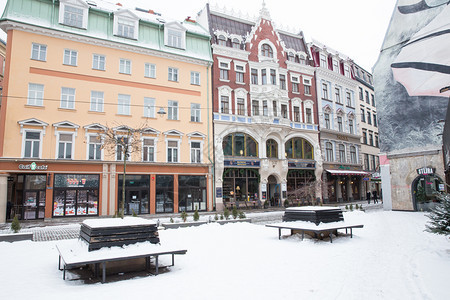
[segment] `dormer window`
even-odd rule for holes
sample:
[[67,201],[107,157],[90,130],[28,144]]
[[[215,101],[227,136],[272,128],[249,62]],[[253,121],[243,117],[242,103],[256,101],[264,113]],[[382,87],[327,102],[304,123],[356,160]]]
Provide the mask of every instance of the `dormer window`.
[[288,60],[292,62],[295,62],[296,60],[296,58],[294,54],[293,53],[289,53],[288,56]]
[[114,30],[114,35],[130,39],[138,39],[138,22],[139,18],[131,12],[127,10],[120,10],[114,14],[114,25],[113,32]]
[[171,47],[182,49],[185,49],[186,40],[185,35],[186,37],[186,29],[180,24],[176,22],[173,22],[165,24],[164,32],[165,38],[165,45]]
[[220,35],[218,38],[218,44],[221,46],[226,46],[227,40],[227,39],[224,35]]
[[266,57],[273,58],[273,50],[270,45],[266,44],[264,44],[263,46],[262,44],[261,51],[261,55]]
[[236,38],[235,37],[232,41],[232,47],[236,49],[240,49],[240,41]]
[[88,14],[88,10],[89,6],[83,1],[77,0],[61,0],[60,2],[59,19],[59,23],[69,26],[74,27],[86,29],[87,27]]

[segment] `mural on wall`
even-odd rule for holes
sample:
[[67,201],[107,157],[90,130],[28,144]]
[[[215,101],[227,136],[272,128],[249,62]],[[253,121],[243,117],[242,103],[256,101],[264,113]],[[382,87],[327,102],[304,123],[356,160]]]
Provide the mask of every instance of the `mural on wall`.
[[447,107],[449,101],[450,91],[440,92],[442,88],[450,85],[450,57],[449,53],[450,45],[450,2],[446,0],[398,0],[389,25],[378,60],[374,68],[374,84],[377,101],[377,111],[379,118],[379,129],[382,152],[401,152],[419,148],[423,150],[442,146],[442,125],[437,121],[445,118]]

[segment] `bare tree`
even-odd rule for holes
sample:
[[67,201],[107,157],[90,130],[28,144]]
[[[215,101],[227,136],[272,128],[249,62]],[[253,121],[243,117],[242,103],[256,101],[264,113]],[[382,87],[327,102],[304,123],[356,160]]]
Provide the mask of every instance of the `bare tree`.
[[140,138],[145,129],[143,126],[136,128],[131,128],[125,125],[121,125],[116,127],[110,127],[106,126],[103,132],[99,133],[103,141],[102,145],[102,149],[104,149],[112,155],[115,155],[117,160],[122,160],[123,164],[122,198],[119,209],[119,214],[122,219],[124,217],[125,209],[125,194],[126,172],[127,160],[130,159],[132,154],[138,152],[140,153],[142,146]]

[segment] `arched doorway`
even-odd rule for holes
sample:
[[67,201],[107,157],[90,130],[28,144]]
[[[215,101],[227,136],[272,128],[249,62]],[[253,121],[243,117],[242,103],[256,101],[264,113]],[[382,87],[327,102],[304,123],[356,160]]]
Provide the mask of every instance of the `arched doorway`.
[[443,181],[438,176],[434,175],[420,175],[415,178],[412,184],[412,195],[414,210],[417,211],[429,211],[437,205],[440,201],[437,196],[442,189],[443,185]]
[[268,199],[271,207],[272,206],[277,206],[281,205],[281,200],[280,202],[281,196],[281,187],[277,179],[274,175],[270,175],[268,178],[268,190],[269,194]]

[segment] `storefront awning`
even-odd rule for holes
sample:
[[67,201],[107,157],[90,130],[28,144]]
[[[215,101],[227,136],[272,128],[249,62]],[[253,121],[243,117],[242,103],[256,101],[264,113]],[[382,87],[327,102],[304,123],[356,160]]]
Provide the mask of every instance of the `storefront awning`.
[[371,173],[363,171],[349,170],[325,170],[328,172],[333,175],[353,175],[366,176],[371,175]]

